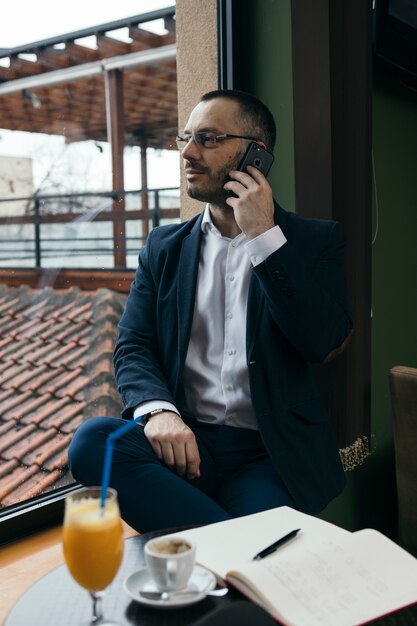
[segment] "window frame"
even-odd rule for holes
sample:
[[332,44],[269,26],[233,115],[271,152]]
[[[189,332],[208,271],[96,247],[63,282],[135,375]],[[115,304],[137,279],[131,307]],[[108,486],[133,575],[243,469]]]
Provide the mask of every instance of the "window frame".
[[79,483],[75,482],[52,491],[23,501],[9,506],[0,511],[0,546],[33,533],[47,528],[57,524],[62,523],[64,508],[64,502],[67,495],[81,488]]

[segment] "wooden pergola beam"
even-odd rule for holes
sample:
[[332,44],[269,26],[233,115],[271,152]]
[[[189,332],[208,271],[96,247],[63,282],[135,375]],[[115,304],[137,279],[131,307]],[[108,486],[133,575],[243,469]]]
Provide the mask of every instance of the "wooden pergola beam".
[[[112,190],[118,192],[124,189],[124,168],[123,163],[124,141],[124,122],[123,99],[123,72],[120,70],[111,70],[105,74],[106,111],[108,135],[108,140],[111,147],[112,169]],[[125,221],[121,221],[115,220],[113,224],[114,252],[114,268],[126,268],[126,245],[125,238],[126,232]],[[113,211],[120,213],[125,211],[125,199],[123,193],[120,197],[113,202]]]
[[[148,187],[147,164],[147,148],[148,144],[146,138],[143,138],[141,142],[140,149],[141,173],[141,186],[142,190],[141,197],[141,206],[142,210],[149,211],[148,192]],[[145,238],[149,235],[149,222],[146,220],[142,222],[142,233]]]

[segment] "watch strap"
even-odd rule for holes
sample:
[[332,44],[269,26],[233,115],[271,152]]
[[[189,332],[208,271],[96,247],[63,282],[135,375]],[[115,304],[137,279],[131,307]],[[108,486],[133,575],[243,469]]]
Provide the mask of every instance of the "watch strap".
[[151,411],[144,415],[142,420],[140,423],[143,427],[146,425],[150,418],[157,414],[162,413],[168,411],[166,410],[168,409],[158,408]]

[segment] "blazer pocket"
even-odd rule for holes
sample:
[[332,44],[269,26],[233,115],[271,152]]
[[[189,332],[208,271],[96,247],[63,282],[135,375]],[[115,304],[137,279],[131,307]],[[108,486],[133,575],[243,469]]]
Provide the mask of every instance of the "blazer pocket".
[[328,421],[328,415],[326,410],[320,398],[314,398],[305,402],[289,407],[289,411],[295,416],[302,419],[304,421],[312,423],[319,423]]

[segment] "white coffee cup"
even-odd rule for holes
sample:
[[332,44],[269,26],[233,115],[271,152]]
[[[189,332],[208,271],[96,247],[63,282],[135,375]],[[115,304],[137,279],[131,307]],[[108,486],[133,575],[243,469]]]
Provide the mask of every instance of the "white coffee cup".
[[150,540],[145,545],[145,560],[151,576],[160,591],[168,591],[179,590],[185,588],[191,576],[195,564],[196,556],[196,547],[192,542],[179,536],[174,536],[170,537],[161,537]]

